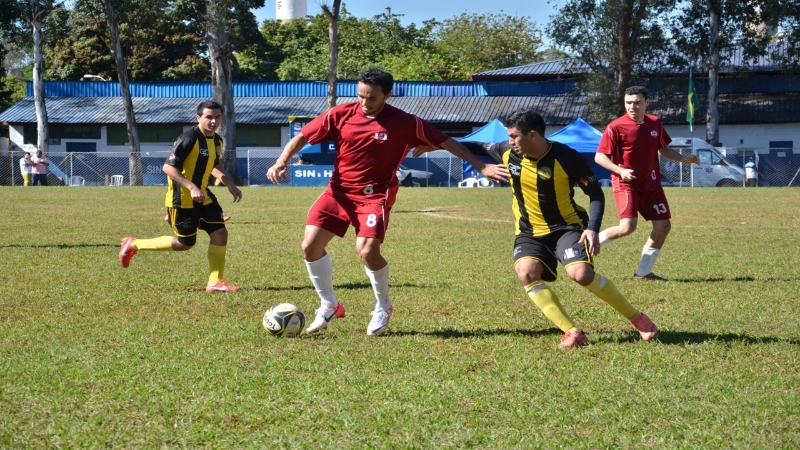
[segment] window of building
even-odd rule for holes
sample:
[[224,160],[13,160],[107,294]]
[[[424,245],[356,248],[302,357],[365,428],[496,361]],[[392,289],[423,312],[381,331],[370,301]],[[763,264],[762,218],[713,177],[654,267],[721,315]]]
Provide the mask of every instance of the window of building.
[[[174,143],[177,137],[183,133],[183,124],[138,124],[137,129],[140,143]],[[128,143],[127,125],[121,124],[107,125],[107,145],[124,145]]]
[[276,125],[263,125],[244,124],[236,126],[236,147],[243,147],[250,146],[255,147],[281,147],[281,141],[280,126]]
[[792,149],[793,147],[793,141],[770,141],[769,144],[769,148],[772,149]]

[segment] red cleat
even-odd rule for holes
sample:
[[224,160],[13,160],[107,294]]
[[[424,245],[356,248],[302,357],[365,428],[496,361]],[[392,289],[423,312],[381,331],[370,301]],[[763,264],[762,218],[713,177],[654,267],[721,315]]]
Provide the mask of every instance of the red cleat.
[[653,323],[648,316],[643,313],[641,313],[633,318],[631,322],[635,328],[639,331],[641,336],[644,341],[649,341],[653,339],[657,336],[659,331],[654,323]]
[[576,348],[581,346],[588,345],[589,341],[583,331],[579,330],[575,330],[573,331],[569,331],[565,333],[562,339],[562,343],[559,344],[559,348]]
[[237,286],[228,285],[226,280],[222,279],[217,282],[213,284],[206,284],[206,292],[229,292],[236,291],[241,288]]
[[124,269],[128,267],[133,256],[137,253],[136,249],[132,248],[131,244],[136,238],[128,236],[123,238],[121,244],[119,255],[119,260]]

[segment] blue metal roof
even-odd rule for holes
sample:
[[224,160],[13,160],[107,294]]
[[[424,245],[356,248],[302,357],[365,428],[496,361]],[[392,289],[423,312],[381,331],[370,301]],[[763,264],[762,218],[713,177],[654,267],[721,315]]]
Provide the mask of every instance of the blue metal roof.
[[[395,83],[393,90],[393,97],[468,97],[502,95],[564,95],[572,91],[573,82],[545,81],[510,82],[505,81],[471,82],[420,82],[400,81]],[[327,82],[301,81],[288,82],[273,81],[269,82],[233,82],[233,97],[327,97]],[[174,98],[212,98],[212,88],[210,82],[130,82],[131,97]],[[46,81],[44,85],[46,97],[121,97],[119,82],[77,81]],[[353,81],[339,81],[337,85],[337,97],[357,97],[357,83]],[[27,96],[33,96],[32,81],[27,83]]]

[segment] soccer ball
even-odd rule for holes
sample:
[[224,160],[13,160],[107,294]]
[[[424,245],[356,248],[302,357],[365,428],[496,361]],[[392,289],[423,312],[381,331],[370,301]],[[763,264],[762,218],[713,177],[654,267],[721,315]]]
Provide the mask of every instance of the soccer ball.
[[301,309],[294,305],[289,303],[282,303],[273,306],[267,310],[263,318],[262,323],[265,329],[272,335],[278,337],[284,336],[287,337],[295,337],[301,333],[305,324],[305,316]]

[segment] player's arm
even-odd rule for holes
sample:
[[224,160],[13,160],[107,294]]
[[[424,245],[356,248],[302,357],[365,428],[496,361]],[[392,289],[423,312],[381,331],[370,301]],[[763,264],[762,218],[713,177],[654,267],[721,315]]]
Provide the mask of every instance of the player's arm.
[[667,159],[677,162],[688,164],[699,163],[699,159],[697,155],[689,155],[685,157],[680,154],[670,147],[666,146],[658,150],[660,154]]
[[589,253],[596,257],[600,252],[599,238],[598,234],[600,230],[605,209],[605,197],[601,186],[596,176],[584,158],[575,152],[569,165],[570,169],[569,177],[571,181],[574,181],[589,198],[590,202],[589,207],[589,221],[586,229],[579,240],[579,242],[587,241]]
[[242,192],[235,184],[223,171],[221,166],[218,164],[213,167],[211,174],[213,176],[221,182],[226,186],[233,197],[234,202],[240,201],[242,197]]
[[619,176],[623,180],[627,182],[637,178],[633,175],[634,171],[630,169],[623,168],[619,166],[612,161],[607,154],[599,152],[595,153],[595,162],[600,166]]
[[465,146],[461,143],[449,137],[447,140],[441,143],[441,147],[458,157],[466,161],[478,170],[488,179],[499,182],[503,182],[507,181],[510,174],[504,165],[494,164],[487,164],[479,159]]
[[272,182],[276,184],[280,183],[280,179],[288,180],[288,163],[294,155],[298,153],[308,141],[306,137],[301,133],[297,133],[287,144],[273,166],[269,168],[266,174],[267,178]]

